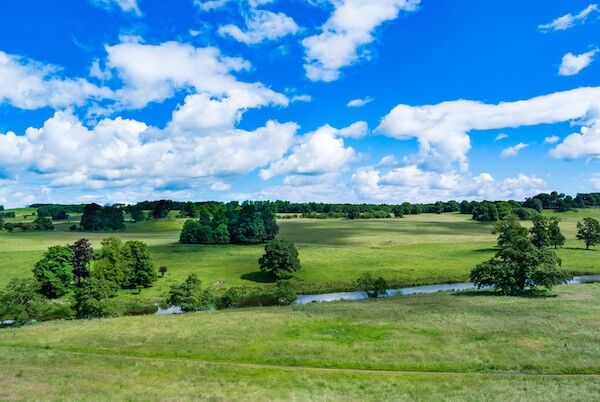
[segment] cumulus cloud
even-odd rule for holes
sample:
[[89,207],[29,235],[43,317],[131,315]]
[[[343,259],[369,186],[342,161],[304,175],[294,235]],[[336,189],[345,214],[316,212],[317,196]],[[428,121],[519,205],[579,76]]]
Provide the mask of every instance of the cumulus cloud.
[[514,157],[523,149],[529,146],[526,144],[522,142],[519,143],[513,146],[503,149],[500,155],[503,158],[509,158]]
[[600,105],[600,87],[584,87],[577,89],[540,96],[525,100],[492,104],[486,104],[476,101],[465,100],[447,101],[435,105],[415,106],[400,104],[384,117],[375,132],[403,140],[416,138],[419,144],[419,154],[413,157],[415,163],[424,163],[440,169],[448,169],[457,162],[462,170],[466,170],[468,166],[467,154],[471,147],[469,132],[473,130],[486,130],[556,123],[579,119],[587,115],[589,111]]
[[365,167],[357,169],[352,176],[352,181],[355,191],[360,198],[380,202],[429,202],[452,199],[522,199],[546,190],[544,181],[538,177],[522,174],[497,181],[490,173],[482,173],[478,175],[465,174],[452,171],[443,173],[431,171],[426,171],[415,165],[408,165],[403,167],[394,168],[386,172],[374,167]]
[[363,122],[359,122],[340,130],[327,125],[323,126],[315,131],[305,135],[293,149],[289,155],[274,162],[268,168],[260,170],[260,176],[264,181],[280,175],[321,175],[329,173],[339,173],[350,160],[354,158],[355,152],[353,148],[345,146],[342,136],[353,136],[365,129]]
[[57,66],[47,65],[0,51],[0,104],[6,102],[17,108],[31,110],[45,107],[58,108],[64,108],[70,106],[80,106],[86,103],[90,98],[99,99],[111,98],[113,94],[109,88],[99,87],[82,78],[71,79],[61,77],[61,70]]
[[600,174],[597,174],[593,176],[590,178],[591,185],[592,184],[596,190],[600,190]]
[[550,156],[557,159],[564,159],[569,160],[581,158],[596,158],[600,157],[600,113],[596,112],[594,118],[589,119],[586,125],[582,126],[579,133],[573,133],[564,138],[563,141],[550,151]]
[[598,53],[599,49],[595,49],[578,55],[575,55],[570,52],[564,55],[562,59],[561,64],[559,68],[559,75],[566,76],[570,76],[578,74],[582,70],[589,66],[593,60],[594,56]]
[[560,137],[559,137],[555,135],[554,136],[550,136],[546,137],[545,136],[544,143],[548,144],[552,144],[556,143],[560,141]]
[[224,183],[214,180],[224,176],[246,174],[283,157],[293,143],[298,126],[294,123],[281,124],[270,120],[264,126],[252,131],[234,129],[223,132],[220,136],[183,137],[171,134],[165,135],[139,121],[119,118],[102,120],[92,128],[87,128],[70,111],[60,111],[46,121],[41,128],[28,128],[22,136],[14,133],[0,134],[0,169],[12,175],[34,174],[39,176],[52,187],[75,186],[95,189],[127,186],[131,184],[155,186],[177,180],[205,178],[213,179],[213,188],[224,188]]
[[364,98],[355,99],[351,100],[347,103],[347,107],[352,108],[357,108],[362,107],[372,102],[373,98],[368,96]]
[[586,8],[582,10],[578,13],[574,15],[570,13],[557,18],[551,22],[546,24],[539,25],[538,27],[542,32],[555,31],[559,31],[566,30],[580,24],[584,23],[589,15],[593,13],[597,13],[599,9],[597,4],[589,4]]
[[302,42],[305,49],[305,66],[306,75],[310,80],[328,82],[337,80],[340,75],[340,69],[356,62],[364,55],[359,52],[363,46],[367,45],[375,40],[374,32],[382,23],[396,19],[401,11],[415,11],[421,0],[333,0],[334,8],[333,13],[321,28],[321,33],[305,38]]
[[228,24],[220,27],[218,31],[220,35],[231,37],[238,41],[248,45],[255,44],[268,40],[275,40],[290,34],[295,34],[299,31],[299,27],[292,18],[281,12],[277,13],[266,10],[259,10],[253,9],[245,20],[246,28],[244,30],[233,24]]
[[222,7],[226,5],[229,1],[230,0],[194,0],[194,5],[195,5],[204,11],[210,11],[221,8]]

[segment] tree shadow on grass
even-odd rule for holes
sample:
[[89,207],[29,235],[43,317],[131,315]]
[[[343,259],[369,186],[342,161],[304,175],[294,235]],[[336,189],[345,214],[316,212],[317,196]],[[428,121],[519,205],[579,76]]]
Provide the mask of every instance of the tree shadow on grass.
[[481,248],[472,250],[473,252],[478,253],[493,253],[498,251],[498,248],[496,247],[489,247],[487,248]]
[[255,282],[260,283],[271,283],[275,282],[275,278],[269,273],[259,271],[256,272],[246,273],[240,276],[241,279]]
[[504,296],[508,296],[518,298],[556,298],[558,295],[551,293],[547,290],[543,289],[527,290],[522,294],[512,295],[508,295],[501,292],[489,289],[483,289],[481,290],[469,290],[457,292],[453,293],[452,296],[465,297],[482,296],[493,297]]
[[563,247],[564,249],[573,250],[584,251],[595,252],[598,250],[594,249],[590,248],[591,249],[587,249],[584,247]]

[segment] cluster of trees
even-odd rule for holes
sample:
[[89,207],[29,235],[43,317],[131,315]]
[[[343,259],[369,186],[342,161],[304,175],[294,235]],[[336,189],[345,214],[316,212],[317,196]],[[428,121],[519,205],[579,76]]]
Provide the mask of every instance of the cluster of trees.
[[151,286],[158,277],[150,256],[148,247],[145,243],[138,241],[123,242],[115,238],[107,238],[102,241],[100,250],[96,253],[87,239],[81,239],[70,245],[49,247],[40,260],[33,266],[33,279],[16,279],[10,282],[6,289],[0,293],[0,318],[25,322],[43,317],[51,307],[49,300],[59,298],[73,292],[71,312],[77,318],[103,317],[109,315],[108,299],[114,296],[119,289],[140,289]]
[[48,217],[54,220],[65,220],[69,219],[69,217],[66,206],[58,205],[49,205],[45,206],[37,207],[37,217]]
[[578,193],[574,199],[571,195],[566,195],[555,191],[550,193],[542,193],[527,199],[523,204],[524,207],[532,208],[540,211],[543,209],[552,209],[561,212],[568,211],[575,208],[581,208],[600,207],[600,193]]
[[83,231],[91,231],[89,232],[111,230],[115,231],[124,229],[124,220],[123,209],[118,206],[103,206],[93,203],[84,206],[82,210],[82,218],[81,216],[80,226]]
[[557,256],[554,251],[548,248],[549,241],[545,240],[547,233],[539,234],[543,231],[551,232],[540,223],[529,232],[526,228],[522,227],[514,217],[497,223],[494,233],[498,235],[498,251],[493,258],[476,266],[471,273],[471,280],[479,287],[491,287],[500,291],[505,294],[516,295],[522,294],[529,290],[533,290],[540,286],[549,290],[554,286],[568,281],[570,276],[560,268],[562,262]]
[[[3,229],[9,232],[13,232],[14,230],[29,231],[50,231],[54,230],[54,226],[52,222],[49,218],[45,217],[38,217],[32,222],[7,222],[0,226],[0,229]],[[2,219],[0,217],[0,223],[2,223]]]
[[212,205],[211,207],[204,206],[199,213],[199,220],[187,220],[180,235],[180,242],[187,244],[224,244],[228,243],[245,244],[252,244],[261,243],[274,239],[278,231],[275,216],[267,202],[244,202],[243,204],[233,203]]

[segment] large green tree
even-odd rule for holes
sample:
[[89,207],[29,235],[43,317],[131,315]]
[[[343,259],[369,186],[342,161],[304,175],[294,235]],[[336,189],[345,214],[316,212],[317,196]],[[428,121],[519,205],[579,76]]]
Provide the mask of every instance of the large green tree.
[[85,279],[90,276],[89,267],[90,263],[93,258],[93,250],[91,244],[88,239],[83,238],[78,240],[72,245],[70,247],[73,252],[72,267],[73,265],[73,276],[77,284],[80,284],[81,280]]
[[44,295],[50,298],[54,298],[61,297],[69,291],[71,284],[73,273],[73,268],[72,264],[73,256],[73,252],[69,246],[51,246],[44,254],[42,259],[36,263],[33,269],[34,276],[40,285],[40,292]]
[[125,242],[123,246],[128,280],[127,283],[127,287],[132,288],[137,288],[138,286],[149,287],[157,280],[158,276],[150,255],[149,249],[146,243],[133,240]]
[[538,215],[532,219],[533,226],[530,230],[531,238],[532,243],[537,247],[546,247],[551,244],[549,228],[549,220],[545,217]]
[[171,286],[166,302],[172,306],[178,306],[184,311],[188,312],[195,311],[211,310],[215,308],[215,299],[210,289],[203,289],[200,280],[196,274],[190,274],[184,282]]
[[40,285],[35,279],[29,278],[27,279],[11,279],[4,290],[0,292],[0,321],[5,320],[13,320],[22,323],[35,319],[39,319],[49,308],[49,302],[39,293]]
[[550,242],[556,250],[559,246],[563,246],[565,242],[565,237],[562,233],[559,225],[560,219],[555,217],[550,218],[548,226],[548,234]]
[[77,318],[90,318],[105,317],[109,315],[109,308],[106,300],[114,293],[111,283],[103,279],[97,278],[91,278],[80,285],[75,291],[72,306],[73,309]]
[[269,242],[265,247],[265,252],[263,256],[259,258],[259,264],[261,271],[269,273],[278,279],[287,279],[293,276],[294,272],[300,269],[300,263],[298,251],[293,243],[289,241],[280,239],[276,239]]
[[596,219],[589,217],[585,217],[582,221],[577,223],[577,239],[584,241],[587,249],[591,248],[589,247],[600,243],[600,222]]
[[[500,228],[498,245],[499,249],[493,258],[476,266],[471,273],[471,280],[479,287],[492,287],[504,293],[513,295],[522,294],[528,289],[533,289],[539,286],[549,289],[558,284],[564,283],[570,278],[567,273],[560,269],[561,261],[554,252],[546,247],[536,247],[527,235],[527,231],[520,230],[512,224]],[[520,226],[517,221],[516,225]]]

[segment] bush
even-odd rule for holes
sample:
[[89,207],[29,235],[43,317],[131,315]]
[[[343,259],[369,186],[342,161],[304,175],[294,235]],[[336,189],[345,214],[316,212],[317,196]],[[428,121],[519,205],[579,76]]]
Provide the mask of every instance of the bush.
[[365,273],[357,280],[356,284],[358,289],[365,293],[366,296],[370,298],[375,298],[387,295],[387,289],[388,285],[384,278],[380,277],[374,280],[370,273]]
[[44,297],[39,294],[40,286],[36,280],[32,279],[11,279],[7,285],[4,291],[0,292],[0,321],[5,320],[13,320],[19,323],[24,323],[35,319],[39,319],[45,315],[50,307],[49,303]]
[[294,272],[300,269],[300,262],[298,256],[298,252],[295,246],[292,242],[286,240],[276,239],[268,243],[265,247],[265,253],[258,261],[262,272],[266,272],[271,274],[278,279],[286,279],[292,277]]
[[293,303],[297,298],[297,293],[294,285],[288,280],[281,280],[277,282],[277,286],[274,295],[276,302],[280,305],[289,305]]
[[212,310],[215,308],[215,298],[210,289],[202,289],[200,280],[195,274],[191,274],[185,281],[179,284],[171,286],[166,303],[172,306],[177,306],[186,312]]
[[220,298],[220,306],[225,308],[232,307],[238,305],[240,298],[239,291],[235,288],[228,288],[223,294]]
[[110,315],[108,306],[106,300],[114,294],[113,288],[110,282],[103,279],[91,278],[84,282],[76,289],[72,306],[77,318],[84,319],[106,317]]

